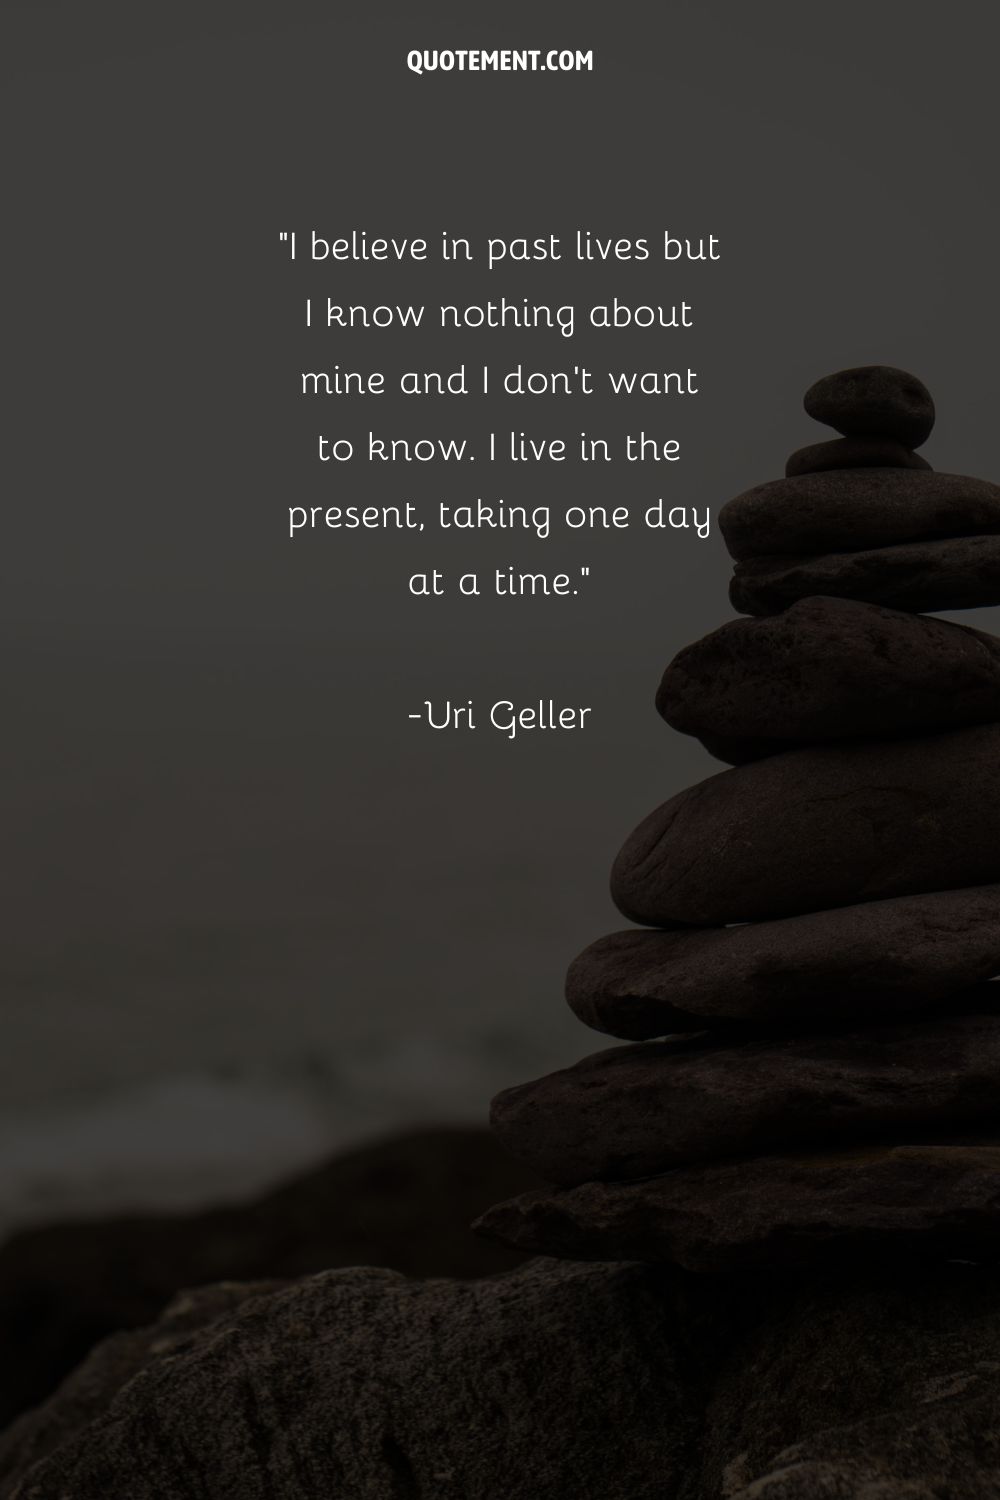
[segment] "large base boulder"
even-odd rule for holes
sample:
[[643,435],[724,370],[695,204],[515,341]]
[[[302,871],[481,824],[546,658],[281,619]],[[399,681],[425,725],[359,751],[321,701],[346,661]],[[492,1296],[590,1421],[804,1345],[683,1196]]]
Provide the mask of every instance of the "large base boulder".
[[1,1500],[410,1500],[877,1500],[995,1500],[1000,1490],[1000,1271],[945,1263],[829,1277],[691,1277],[667,1268],[542,1261],[479,1283],[409,1281],[395,1273],[365,1269],[331,1272],[283,1286],[220,1287],[183,1299],[153,1328],[120,1336],[101,1347],[45,1408],[21,1419],[0,1443]]
[[0,1447],[2,1500],[298,1500],[557,1500],[657,1500],[679,1491],[695,1460],[702,1394],[675,1326],[678,1314],[665,1277],[638,1266],[571,1266],[539,1261],[519,1273],[480,1282],[414,1281],[381,1269],[334,1271],[274,1289],[250,1288],[243,1298],[208,1295],[203,1326],[191,1326],[191,1307],[182,1301],[156,1330],[102,1346],[48,1407],[16,1423]]

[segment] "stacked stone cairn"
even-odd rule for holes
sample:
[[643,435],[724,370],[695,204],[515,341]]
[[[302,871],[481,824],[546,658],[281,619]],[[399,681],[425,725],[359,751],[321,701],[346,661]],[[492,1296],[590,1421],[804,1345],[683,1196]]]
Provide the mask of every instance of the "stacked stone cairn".
[[718,519],[735,566],[731,602],[744,615],[682,651],[666,669],[656,701],[661,717],[730,766],[657,807],[627,839],[612,869],[612,898],[635,927],[597,940],[570,965],[566,998],[587,1026],[630,1042],[498,1095],[492,1125],[506,1147],[554,1186],[493,1207],[476,1227],[524,1250],[576,1259],[668,1261],[698,1272],[831,1264],[897,1258],[985,1260],[1000,1255],[1000,982],[1000,852],[1000,639],[924,613],[1000,604],[1000,488],[981,480],[934,472],[915,450],[930,436],[935,407],[920,380],[882,366],[847,370],[822,379],[805,394],[805,411],[843,435],[792,454],[784,478],[760,485],[726,504]]

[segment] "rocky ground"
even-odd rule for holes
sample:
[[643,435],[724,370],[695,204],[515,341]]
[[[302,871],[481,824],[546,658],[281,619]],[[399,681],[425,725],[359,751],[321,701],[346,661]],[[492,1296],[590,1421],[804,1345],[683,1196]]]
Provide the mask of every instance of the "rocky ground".
[[224,1285],[180,1297],[159,1323],[102,1344],[47,1405],[15,1422],[0,1445],[0,1494],[7,1500],[317,1500],[583,1500],[995,1500],[1000,1491],[1000,1279],[995,1271],[957,1264],[839,1278],[697,1278],[668,1267],[540,1261],[480,1282],[416,1281],[380,1268],[331,1271],[286,1284]]

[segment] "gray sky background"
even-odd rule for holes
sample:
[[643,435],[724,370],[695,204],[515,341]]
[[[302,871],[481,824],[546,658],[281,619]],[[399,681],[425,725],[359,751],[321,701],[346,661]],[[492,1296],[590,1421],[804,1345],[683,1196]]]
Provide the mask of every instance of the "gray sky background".
[[[336,1143],[405,1119],[482,1115],[492,1089],[601,1046],[566,1014],[560,994],[565,963],[588,941],[619,924],[605,890],[612,854],[640,815],[717,764],[658,721],[651,702],[661,669],[678,648],[729,617],[723,544],[641,531],[564,539],[283,536],[287,504],[488,499],[711,505],[780,472],[789,450],[823,435],[801,412],[801,391],[829,369],[878,360],[914,369],[933,389],[940,419],[926,452],[936,467],[996,477],[996,18],[984,4],[792,3],[424,5],[47,3],[14,1],[0,21],[7,125],[5,548],[0,606],[6,710],[0,757],[4,850],[0,1180],[11,1213],[233,1191]],[[316,432],[366,432],[369,407],[304,402],[295,392],[301,368],[514,364],[698,369],[697,399],[521,403],[380,400],[370,424],[388,435],[648,431],[683,443],[674,468],[548,466],[526,472],[318,465]],[[717,265],[517,269],[288,266],[276,236],[289,229],[397,234],[717,234],[723,257]],[[310,335],[297,325],[305,292],[355,301],[530,299],[542,302],[692,302],[696,327],[676,334]],[[427,697],[592,704],[585,735],[423,735],[405,716]],[[419,566],[489,567],[592,568],[576,600],[411,600],[404,579]],[[411,75],[403,62],[409,47],[593,47],[593,74]]]

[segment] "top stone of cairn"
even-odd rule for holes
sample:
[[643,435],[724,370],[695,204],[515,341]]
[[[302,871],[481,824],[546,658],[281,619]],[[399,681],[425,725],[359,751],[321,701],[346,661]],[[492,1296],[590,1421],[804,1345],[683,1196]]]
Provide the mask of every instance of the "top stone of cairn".
[[894,367],[875,365],[847,369],[821,378],[804,395],[804,408],[810,416],[850,438],[893,439],[913,449],[925,442],[933,429],[935,414],[933,399],[924,384],[915,376]]

